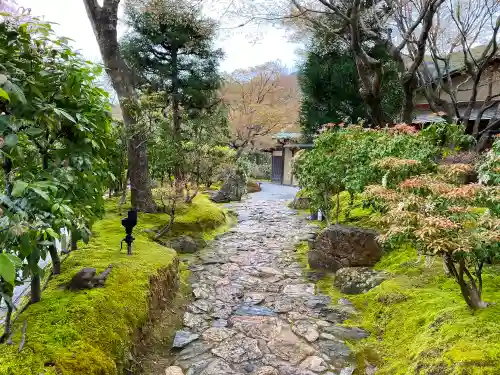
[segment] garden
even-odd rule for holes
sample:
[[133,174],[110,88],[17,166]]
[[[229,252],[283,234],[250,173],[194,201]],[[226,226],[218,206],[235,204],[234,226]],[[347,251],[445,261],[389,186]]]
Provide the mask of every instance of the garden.
[[[499,371],[498,320],[498,302],[500,239],[498,168],[500,159],[500,139],[495,139],[490,150],[482,154],[469,151],[475,141],[458,125],[430,125],[421,130],[403,123],[388,129],[371,129],[356,125],[328,124],[316,139],[314,150],[299,154],[294,161],[294,167],[305,195],[309,197],[312,211],[322,210],[327,222],[374,229],[379,233],[378,240],[383,246],[385,253],[374,269],[391,275],[389,279],[367,293],[348,297],[362,310],[359,316],[351,318],[350,324],[362,326],[372,334],[370,339],[354,344],[360,368],[374,362],[381,374],[432,373],[475,374],[492,374]],[[331,278],[318,281],[319,289],[337,298],[343,297],[333,286]],[[299,253],[306,263],[308,247],[300,246]]]
[[[238,175],[240,185],[228,187],[230,198],[241,199],[254,164],[244,155],[240,156],[229,146],[230,132],[225,108],[217,94],[222,80],[214,68],[222,54],[211,47],[212,25],[195,12],[187,15],[206,28],[191,30],[201,40],[196,48],[184,44],[187,58],[199,61],[197,67],[190,66],[183,82],[182,111],[171,109],[172,88],[155,86],[143,76],[132,99],[122,106],[121,116],[111,116],[117,105],[106,88],[104,67],[87,60],[71,46],[67,38],[56,35],[51,25],[16,7],[6,7],[2,1],[0,32],[0,146],[2,168],[0,172],[0,303],[2,307],[2,331],[0,335],[0,374],[67,373],[117,374],[131,366],[131,351],[139,351],[135,344],[147,342],[152,324],[182,294],[187,273],[173,248],[177,238],[201,248],[217,234],[226,230],[234,221],[230,212],[210,200],[210,194],[219,188],[226,175]],[[120,221],[131,213],[139,213],[130,254],[120,248],[126,233]],[[132,37],[122,41],[122,50],[129,51],[129,65],[135,57]],[[159,62],[156,79],[168,73]],[[171,127],[172,116],[181,116],[176,127]],[[130,22],[137,21],[131,9]]]

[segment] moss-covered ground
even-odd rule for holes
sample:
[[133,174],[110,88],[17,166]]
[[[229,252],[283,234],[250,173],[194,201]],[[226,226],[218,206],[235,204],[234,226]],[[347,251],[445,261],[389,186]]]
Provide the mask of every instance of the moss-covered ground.
[[[0,375],[11,375],[53,374],[62,375],[114,375],[122,372],[129,359],[134,339],[148,320],[150,297],[150,281],[167,270],[177,269],[177,260],[175,251],[162,246],[151,240],[149,230],[157,228],[168,221],[168,214],[139,214],[138,226],[134,230],[133,256],[127,256],[125,249],[120,252],[120,242],[124,236],[120,213],[115,199],[107,202],[107,215],[94,225],[90,243],[73,252],[63,262],[61,275],[55,276],[50,280],[40,302],[29,306],[19,317],[14,326],[13,345],[0,345]],[[191,231],[209,239],[226,225],[227,214],[218,206],[210,202],[206,196],[200,194],[190,206],[183,206],[179,211],[175,231]],[[99,273],[111,264],[113,268],[104,288],[99,288],[77,292],[70,292],[63,287],[82,267],[94,267]],[[22,328],[26,320],[27,326],[24,345],[20,353],[17,348],[22,340]]]
[[[500,265],[486,267],[484,278],[484,299],[492,304],[484,310],[473,312],[466,305],[454,280],[445,276],[440,259],[420,258],[414,248],[409,246],[387,252],[375,268],[392,273],[393,277],[367,293],[356,296],[344,296],[333,287],[333,275],[329,275],[317,283],[318,289],[332,296],[335,302],[339,297],[349,298],[356,306],[360,313],[345,324],[362,327],[372,334],[369,338],[356,343],[350,343],[357,357],[358,368],[354,374],[363,374],[366,363],[374,364],[378,369],[377,374],[384,375],[500,375]],[[348,195],[342,195],[342,214],[340,220],[343,224],[374,228],[372,218],[374,213],[364,208],[359,198],[355,200],[353,209],[347,218],[344,213],[348,203]],[[307,245],[301,244],[296,251],[301,262],[307,263]]]

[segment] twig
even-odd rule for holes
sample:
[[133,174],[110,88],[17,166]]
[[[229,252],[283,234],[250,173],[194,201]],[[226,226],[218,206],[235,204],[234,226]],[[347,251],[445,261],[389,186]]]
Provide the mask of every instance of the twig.
[[26,340],[26,336],[27,324],[28,324],[27,320],[25,320],[23,325],[22,332],[22,337],[18,348],[18,352],[21,352],[24,346]]

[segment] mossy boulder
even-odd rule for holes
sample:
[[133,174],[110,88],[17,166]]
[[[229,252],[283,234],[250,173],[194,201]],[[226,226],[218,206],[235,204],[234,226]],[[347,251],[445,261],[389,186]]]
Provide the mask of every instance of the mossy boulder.
[[326,228],[317,236],[315,240],[310,241],[311,250],[308,253],[308,260],[311,268],[322,269],[334,271],[344,267],[355,267],[372,266],[379,261],[382,255],[382,250],[376,240],[377,233],[371,230],[353,227],[338,225],[333,225]]
[[247,193],[254,193],[259,192],[262,190],[259,182],[258,182],[254,180],[249,180],[247,183]]
[[334,285],[343,293],[348,294],[358,294],[365,293],[382,283],[382,282],[388,278],[387,274],[383,272],[378,272],[368,267],[345,267],[347,268],[342,268],[336,272]]
[[306,190],[303,189],[298,192],[297,193],[294,199],[290,204],[290,208],[294,209],[303,210],[310,209],[311,205],[311,200]]
[[165,245],[174,249],[179,253],[193,253],[205,247],[207,243],[203,238],[194,238],[191,236],[183,235],[178,237],[174,238],[165,244]]
[[219,191],[212,195],[211,200],[216,203],[227,203],[233,201],[240,201],[243,196],[247,193],[247,177],[243,173],[236,171],[231,171],[228,175]]

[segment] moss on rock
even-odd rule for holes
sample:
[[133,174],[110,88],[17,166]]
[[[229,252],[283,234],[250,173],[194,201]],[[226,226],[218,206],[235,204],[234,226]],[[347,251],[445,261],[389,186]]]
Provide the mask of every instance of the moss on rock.
[[253,193],[260,192],[261,190],[260,183],[254,180],[250,179],[247,183],[247,193]]

